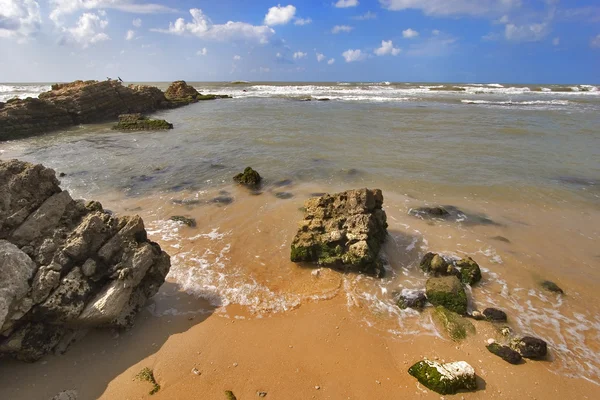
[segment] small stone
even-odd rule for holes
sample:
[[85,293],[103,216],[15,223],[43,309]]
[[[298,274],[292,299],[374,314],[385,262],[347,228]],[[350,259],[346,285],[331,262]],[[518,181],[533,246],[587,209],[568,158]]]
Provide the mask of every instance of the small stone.
[[377,383],[375,384],[381,385],[381,382],[378,380],[374,381]]
[[490,345],[496,342],[495,341],[493,338],[489,338],[488,340],[487,338],[487,344]]
[[506,322],[507,320],[507,316],[505,312],[501,310],[494,308],[486,308],[483,312],[483,314],[486,318],[488,321],[497,322]]
[[319,269],[315,270],[314,269],[311,273],[311,275],[318,278],[320,276],[321,272],[321,270]]
[[201,373],[197,368],[193,368],[192,371],[193,374],[197,375],[201,375]]
[[263,398],[267,396],[267,392],[262,391],[258,391],[260,392],[257,392],[258,397],[259,397]]
[[235,367],[239,366],[238,365],[237,361],[236,363],[233,363],[234,368]]
[[320,386],[316,385],[318,386],[315,386],[316,391],[317,390],[320,390]]

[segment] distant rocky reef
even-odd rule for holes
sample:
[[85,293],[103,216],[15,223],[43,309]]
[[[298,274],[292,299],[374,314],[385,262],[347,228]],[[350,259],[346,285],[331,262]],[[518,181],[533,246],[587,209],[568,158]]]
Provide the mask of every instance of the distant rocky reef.
[[0,102],[0,141],[16,139],[32,136],[75,125],[116,120],[122,114],[146,114],[161,110],[174,108],[205,100],[212,100],[231,96],[202,94],[184,81],[175,81],[164,93],[156,87],[144,85],[135,85],[123,86],[121,82],[113,80],[101,81],[79,81],[52,85],[51,90],[40,94],[39,98],[13,99],[4,103]]

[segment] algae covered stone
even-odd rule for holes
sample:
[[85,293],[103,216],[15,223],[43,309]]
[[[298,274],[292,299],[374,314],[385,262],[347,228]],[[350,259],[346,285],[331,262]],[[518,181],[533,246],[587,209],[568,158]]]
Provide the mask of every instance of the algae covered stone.
[[507,315],[504,311],[494,308],[486,308],[483,312],[483,314],[488,321],[495,322],[506,322],[507,320]]
[[426,294],[430,303],[436,306],[442,306],[453,312],[463,315],[465,315],[467,311],[467,297],[464,288],[459,280],[456,276],[447,276],[443,277],[430,277],[426,283]]
[[476,332],[475,328],[471,322],[454,312],[450,311],[443,307],[437,306],[433,311],[432,315],[434,322],[443,328],[450,338],[455,341],[459,341],[465,339],[467,336]]
[[387,221],[385,212],[382,208],[383,196],[380,190],[357,189],[331,195],[327,194],[322,196],[309,199],[305,204],[304,219],[301,223],[298,231],[291,244],[291,262],[311,262],[326,266],[347,268],[360,272],[379,273],[383,270],[378,254],[387,235]]
[[417,290],[403,289],[396,303],[400,309],[405,309],[409,308],[421,311],[425,306],[427,299],[423,291]]
[[538,338],[527,336],[519,339],[515,339],[510,343],[510,347],[519,353],[523,357],[533,359],[542,359],[546,357],[547,353],[547,343],[543,340]]
[[521,354],[507,346],[504,346],[497,343],[492,343],[486,346],[489,351],[494,354],[498,356],[504,360],[512,364],[519,364],[522,360]]
[[464,361],[453,362],[442,364],[437,362],[426,360],[418,362],[409,368],[409,374],[417,379],[422,384],[431,390],[443,395],[450,394],[454,394],[462,390],[468,391],[472,391],[477,389],[476,377],[474,369],[469,364]]
[[262,180],[262,178],[259,173],[250,167],[246,167],[243,173],[240,173],[233,177],[234,181],[244,186],[251,188],[258,188]]
[[184,224],[190,227],[196,227],[196,223],[195,219],[186,217],[184,216],[173,216],[169,219],[172,221],[179,222]]
[[478,282],[482,279],[481,270],[478,264],[474,260],[469,257],[456,261],[456,267],[460,268],[460,273],[461,281],[465,284],[473,285]]
[[116,130],[137,131],[150,130],[164,130],[173,129],[173,125],[165,120],[155,119],[150,119],[146,117],[141,114],[137,113],[138,114],[123,114],[119,116],[119,122],[111,129]]
[[453,275],[457,273],[453,266],[444,259],[441,255],[434,253],[428,252],[422,259],[420,263],[420,268],[424,271],[422,272],[428,273],[434,276],[438,276]]

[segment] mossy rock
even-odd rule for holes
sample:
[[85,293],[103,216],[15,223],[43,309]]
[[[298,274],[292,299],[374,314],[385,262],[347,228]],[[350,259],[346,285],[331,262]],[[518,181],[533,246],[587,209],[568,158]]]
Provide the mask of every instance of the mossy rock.
[[186,217],[184,216],[172,216],[170,219],[171,221],[180,222],[190,227],[196,227],[196,223],[195,219]]
[[246,167],[243,173],[240,173],[233,177],[234,181],[240,184],[250,188],[256,188],[261,184],[262,178],[259,173],[250,167]]
[[456,276],[448,276],[444,277],[430,277],[426,283],[426,294],[429,302],[435,306],[442,306],[461,315],[465,315],[467,311],[467,297],[464,288],[459,280]]
[[519,364],[522,360],[522,356],[516,351],[507,346],[504,346],[497,343],[492,343],[486,346],[489,351],[494,354],[498,356],[511,364]]
[[456,267],[460,268],[460,273],[461,281],[465,284],[473,285],[481,280],[482,278],[481,270],[479,266],[474,260],[469,257],[456,261]]
[[409,308],[417,310],[422,311],[428,301],[425,295],[422,291],[410,291],[406,290],[401,293],[396,303],[399,308],[403,310]]
[[342,257],[344,254],[343,248],[340,246],[331,247],[324,243],[317,243],[309,247],[297,246],[291,245],[291,262],[310,262],[318,259],[318,264],[328,266],[334,266],[342,263],[343,261]]
[[151,119],[140,114],[125,114],[119,116],[119,121],[116,125],[111,128],[114,130],[133,131],[156,130],[164,130],[173,129],[173,125],[165,120]]
[[488,321],[493,322],[507,322],[507,315],[504,311],[494,308],[486,308],[482,313]]
[[443,307],[437,306],[433,311],[432,316],[434,321],[443,328],[451,339],[455,341],[459,341],[465,339],[468,335],[476,333],[475,327],[470,321],[454,312],[450,311]]
[[564,291],[555,283],[551,281],[546,280],[542,282],[541,283],[542,288],[551,292],[557,293],[564,294]]
[[457,275],[458,271],[439,254],[428,252],[422,259],[420,263],[420,268],[426,273],[436,276]]
[[431,390],[443,395],[456,393],[463,390],[472,391],[477,389],[476,377],[473,368],[467,363],[463,361],[443,364],[427,360],[418,362],[409,368],[408,373],[417,379],[422,384]]

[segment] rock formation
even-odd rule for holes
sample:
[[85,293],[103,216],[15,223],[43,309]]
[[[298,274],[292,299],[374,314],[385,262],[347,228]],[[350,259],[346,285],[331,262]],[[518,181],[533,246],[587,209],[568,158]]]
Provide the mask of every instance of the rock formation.
[[128,327],[146,300],[157,292],[170,268],[170,257],[155,243],[148,240],[143,222],[139,216],[118,218],[103,210],[99,202],[72,199],[68,192],[61,190],[53,170],[37,165],[13,160],[0,162],[0,239],[0,354],[8,354],[25,361],[35,361],[58,346],[62,348],[78,330],[93,327]]
[[204,95],[200,93],[193,87],[189,85],[184,81],[174,81],[169,87],[165,93],[165,97],[171,102],[182,105],[193,103],[204,100],[212,100],[222,98],[231,98],[231,96],[225,95],[220,95],[208,94]]
[[305,204],[305,216],[291,245],[291,261],[296,262],[312,262],[327,266],[348,268],[352,270],[380,274],[383,270],[379,261],[378,254],[387,235],[386,212],[382,210],[383,196],[380,190],[358,189],[309,199]]
[[246,167],[244,171],[234,176],[233,179],[236,183],[247,187],[251,189],[258,189],[261,183],[262,179],[259,173],[250,167]]
[[173,125],[164,120],[154,119],[150,119],[141,114],[137,113],[135,114],[123,114],[119,116],[119,120],[117,124],[112,128],[115,130],[138,131],[151,130],[164,130],[173,129]]

